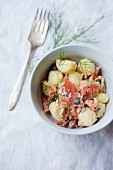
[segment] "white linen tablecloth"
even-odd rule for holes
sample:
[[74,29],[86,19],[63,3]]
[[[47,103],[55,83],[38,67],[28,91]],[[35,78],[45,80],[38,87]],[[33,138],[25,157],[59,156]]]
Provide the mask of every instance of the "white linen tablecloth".
[[[97,44],[91,44],[112,59],[113,59],[113,0],[93,0],[95,1],[87,0],[50,0],[43,1],[35,0],[1,0],[0,3],[0,170],[113,170],[113,121],[108,126],[101,130],[92,134],[81,136],[76,136],[66,135],[56,131],[47,126],[38,116],[31,102],[29,94],[29,88],[30,74],[27,76],[20,99],[15,109],[11,112],[7,111],[8,102],[11,92],[17,79],[26,58],[29,53],[30,45],[27,39],[30,31],[33,20],[37,7],[50,8],[51,4],[58,6],[64,11],[64,19],[68,20],[70,24],[74,23],[76,28],[76,18],[80,17],[85,20],[88,18],[92,17],[96,18],[99,10],[107,13],[107,17],[92,30],[89,34],[91,36],[95,34],[101,41]],[[38,57],[43,49],[43,46],[36,51],[35,55]],[[50,43],[49,38],[50,34],[49,33],[44,47]]]

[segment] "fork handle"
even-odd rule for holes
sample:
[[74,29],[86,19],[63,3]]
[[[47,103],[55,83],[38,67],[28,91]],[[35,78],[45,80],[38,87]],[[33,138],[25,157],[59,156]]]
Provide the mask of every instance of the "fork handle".
[[17,103],[21,93],[24,82],[26,77],[27,71],[27,67],[28,63],[32,57],[35,51],[35,49],[32,49],[29,56],[26,60],[23,67],[21,72],[15,85],[10,98],[8,106],[8,110],[11,110],[9,111],[13,110]]

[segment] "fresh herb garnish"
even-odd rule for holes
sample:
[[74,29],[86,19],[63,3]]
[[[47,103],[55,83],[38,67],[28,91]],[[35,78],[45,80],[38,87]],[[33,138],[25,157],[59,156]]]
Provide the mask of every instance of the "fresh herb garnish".
[[59,105],[60,103],[59,99],[59,95],[58,92],[55,98],[55,100],[58,100]]
[[64,65],[68,66],[65,61],[66,60],[60,60],[59,65],[60,66]]
[[80,66],[84,74],[85,73],[87,72],[91,73],[93,72],[88,69],[93,68],[91,67],[95,65],[89,61],[80,61],[79,64],[80,62]]
[[64,51],[60,51],[60,59],[59,66],[66,65],[67,67],[67,64],[65,62],[65,58]]
[[[51,27],[50,32],[51,32],[50,37],[52,40],[49,46],[46,48],[47,45],[45,46],[46,43],[44,43],[44,47],[45,45],[43,52],[41,49],[42,53],[40,53],[40,57],[41,59],[41,55],[42,57],[44,53],[51,49],[53,49],[60,46],[61,45],[69,44],[74,41],[78,41],[86,43],[98,43],[98,40],[94,39],[96,38],[91,36],[91,38],[86,36],[90,30],[94,28],[98,23],[106,17],[103,14],[97,18],[92,23],[90,22],[89,21],[87,25],[85,25],[81,23],[81,25],[75,25],[72,34],[71,26],[69,26],[68,22],[64,22],[64,17],[62,11],[58,8],[57,8],[53,5],[52,4],[52,9],[50,15],[50,23]],[[37,62],[37,60],[41,60],[39,59],[39,53],[37,58],[36,56],[35,63],[33,58],[27,66],[27,68],[29,71],[31,73],[34,67]],[[61,55],[62,56],[63,52]],[[76,21],[75,23],[77,23]]]
[[45,84],[43,84],[43,87],[44,91],[48,90],[49,85]]
[[64,52],[65,51],[60,51],[60,59],[63,60],[65,59]]

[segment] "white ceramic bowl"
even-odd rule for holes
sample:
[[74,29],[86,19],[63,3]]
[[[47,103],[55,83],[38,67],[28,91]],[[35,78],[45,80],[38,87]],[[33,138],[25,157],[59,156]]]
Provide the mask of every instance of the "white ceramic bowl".
[[[43,57],[43,58],[35,67],[31,77],[30,87],[31,97],[34,105],[37,111],[37,114],[49,125],[55,129],[61,132],[68,134],[80,135],[87,134],[94,132],[101,129],[110,123],[113,119],[113,70],[113,62],[107,57],[93,48],[87,46],[81,45],[65,45],[67,46],[62,46],[51,51]],[[41,96],[41,88],[40,84],[41,80],[43,80],[47,78],[47,74],[48,70],[53,63],[55,63],[55,61],[58,57],[59,58],[61,50],[62,51],[64,51],[65,56],[68,58],[79,60],[82,58],[80,57],[76,58],[76,54],[80,56],[87,57],[97,65],[102,67],[102,74],[104,77],[106,82],[107,92],[110,96],[110,100],[107,106],[107,108],[104,116],[100,119],[98,123],[97,123],[92,126],[85,128],[81,128],[71,129],[59,126],[54,123],[54,119],[52,117],[45,114],[42,109]]]

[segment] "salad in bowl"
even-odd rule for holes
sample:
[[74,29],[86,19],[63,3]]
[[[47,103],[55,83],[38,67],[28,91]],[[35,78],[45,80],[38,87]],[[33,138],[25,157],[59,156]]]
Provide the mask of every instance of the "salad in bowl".
[[101,129],[110,123],[113,119],[113,113],[112,115],[113,107],[113,90],[113,74],[112,70],[113,66],[113,62],[106,56],[95,49],[84,45],[77,45],[68,45],[59,47],[47,53],[36,65],[33,71],[31,76],[30,87],[30,93],[31,99],[38,115],[46,124],[55,129],[66,134],[82,135],[91,133]]
[[41,95],[43,109],[46,114],[51,114],[51,116],[55,119],[55,123],[58,125],[69,128],[87,127],[91,126],[97,122],[104,114],[106,109],[106,105],[109,101],[109,97],[106,93],[106,87],[104,78],[102,74],[102,69],[100,66],[96,66],[92,61],[86,58],[82,59],[77,62],[74,60],[59,58],[60,59],[56,59],[55,63],[50,67],[49,72],[46,79],[41,81],[42,89],[42,97]]

